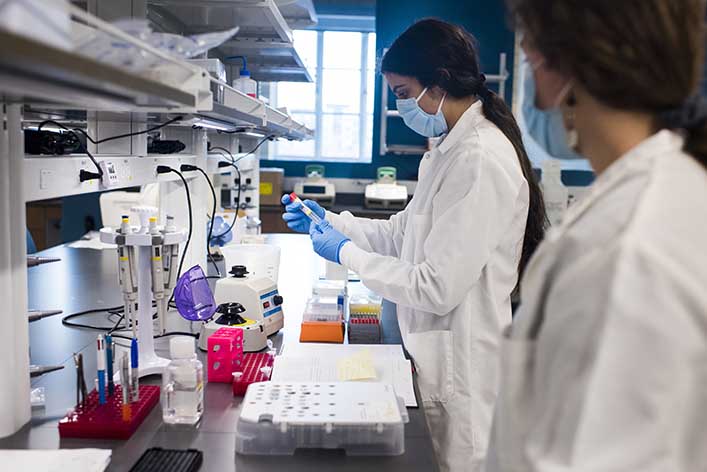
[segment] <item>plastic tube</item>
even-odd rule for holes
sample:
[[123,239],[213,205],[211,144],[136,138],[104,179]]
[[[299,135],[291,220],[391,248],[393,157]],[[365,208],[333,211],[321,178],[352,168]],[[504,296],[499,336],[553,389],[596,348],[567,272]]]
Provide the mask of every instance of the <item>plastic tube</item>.
[[292,203],[299,202],[301,206],[300,210],[316,224],[321,223],[322,219],[298,197],[296,193],[292,192],[289,196]]

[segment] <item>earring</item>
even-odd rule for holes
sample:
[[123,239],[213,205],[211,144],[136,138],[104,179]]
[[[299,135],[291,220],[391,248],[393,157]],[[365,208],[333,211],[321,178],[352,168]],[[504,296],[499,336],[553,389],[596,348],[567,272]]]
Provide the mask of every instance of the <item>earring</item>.
[[575,112],[576,99],[573,92],[570,91],[567,98],[566,105],[563,109],[563,119],[566,131],[566,140],[568,147],[578,153],[579,141],[579,135],[575,125],[575,121],[576,117]]

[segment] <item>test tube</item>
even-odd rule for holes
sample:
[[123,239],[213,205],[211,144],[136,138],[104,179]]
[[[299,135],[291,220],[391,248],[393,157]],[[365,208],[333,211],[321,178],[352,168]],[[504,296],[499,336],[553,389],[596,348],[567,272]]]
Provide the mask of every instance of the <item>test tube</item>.
[[316,224],[320,223],[322,220],[316,213],[306,205],[304,203],[297,195],[297,194],[293,192],[289,195],[292,203],[299,202],[301,206],[300,210]]

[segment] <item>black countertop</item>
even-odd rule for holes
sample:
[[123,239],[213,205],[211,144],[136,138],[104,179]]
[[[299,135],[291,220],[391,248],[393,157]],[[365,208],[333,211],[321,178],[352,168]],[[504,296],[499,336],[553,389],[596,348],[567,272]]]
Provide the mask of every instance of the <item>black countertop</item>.
[[[436,471],[437,467],[430,437],[422,409],[409,409],[410,421],[406,426],[406,453],[396,457],[348,457],[341,451],[309,450],[298,451],[294,456],[241,456],[235,454],[235,433],[241,398],[233,396],[230,384],[207,383],[205,387],[205,412],[197,427],[172,426],[161,423],[161,406],[156,406],[134,435],[128,441],[63,439],[59,437],[57,423],[75,403],[75,371],[72,358],[73,352],[83,352],[86,372],[95,371],[95,347],[96,331],[71,328],[62,325],[60,315],[30,324],[30,355],[33,364],[63,364],[65,369],[33,380],[32,385],[45,387],[47,399],[45,408],[34,410],[31,422],[14,435],[0,440],[0,448],[20,448],[43,449],[91,447],[113,449],[110,471],[127,471],[149,447],[178,448],[196,448],[204,451],[204,464],[201,470],[222,472],[237,471],[346,471],[385,470],[389,472]],[[34,309],[63,309],[65,314],[96,308],[113,307],[123,304],[117,278],[117,257],[114,250],[72,249],[65,245],[38,253],[43,256],[61,257],[62,261],[29,269],[29,308]],[[313,254],[309,238],[304,235],[270,235],[269,241],[282,247],[279,281],[279,289],[284,298],[285,328],[272,338],[276,345],[298,341],[302,313],[313,283],[322,271],[322,260]],[[384,307],[385,343],[400,343],[393,305],[386,303]],[[197,330],[174,312],[169,313],[167,331]],[[92,324],[111,325],[105,314],[87,316],[75,321]],[[168,341],[164,338],[155,340],[157,353],[168,358]],[[159,385],[160,378],[156,376],[140,381]]]

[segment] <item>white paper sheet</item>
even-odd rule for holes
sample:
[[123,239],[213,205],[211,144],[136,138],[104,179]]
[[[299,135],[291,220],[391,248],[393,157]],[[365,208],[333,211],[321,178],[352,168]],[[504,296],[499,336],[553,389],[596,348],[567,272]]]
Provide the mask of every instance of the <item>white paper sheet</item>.
[[370,345],[358,344],[336,344],[314,343],[286,343],[282,349],[281,355],[289,357],[316,357],[339,358],[346,357],[365,350],[369,350],[373,357],[387,357],[405,359],[404,353],[401,345],[391,344],[374,344]]
[[104,472],[109,465],[112,451],[108,449],[60,449],[58,450],[0,450],[0,460],[2,472],[26,472],[31,471],[54,472]]
[[[314,355],[303,357],[291,356],[276,356],[271,380],[283,382],[332,382],[339,381],[338,360],[352,353],[348,351],[345,355]],[[411,365],[410,361],[404,358],[374,355],[373,362],[377,374],[376,379],[360,381],[370,381],[386,383],[393,385],[397,395],[403,399],[407,407],[416,407],[417,403],[413,386]]]

